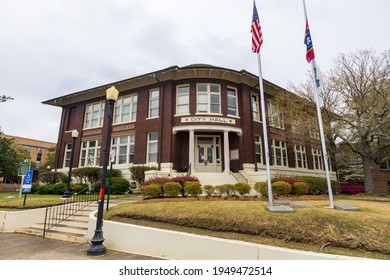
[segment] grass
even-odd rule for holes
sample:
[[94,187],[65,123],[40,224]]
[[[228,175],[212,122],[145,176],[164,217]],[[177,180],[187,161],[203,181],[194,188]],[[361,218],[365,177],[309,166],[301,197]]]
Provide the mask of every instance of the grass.
[[57,204],[62,201],[60,195],[47,195],[27,194],[25,206],[23,206],[24,198],[24,193],[19,199],[19,192],[7,192],[3,193],[0,193],[0,209],[8,210],[13,209],[13,210],[26,209],[40,208],[49,206]]
[[305,203],[313,204],[316,208],[296,208],[294,213],[288,214],[281,214],[271,213],[266,210],[267,202],[263,201],[232,201],[224,200],[220,201],[192,200],[175,202],[171,200],[166,202],[155,200],[149,200],[138,203],[124,204],[113,207],[109,212],[105,214],[105,218],[123,222],[147,224],[147,225],[191,232],[200,232],[204,234],[265,244],[314,251],[318,251],[322,248],[324,252],[333,253],[338,252],[342,254],[375,258],[390,259],[390,215],[390,204],[361,201],[339,200],[335,203],[352,203],[362,209],[358,212],[353,212],[325,209],[330,204],[325,200],[306,200]]

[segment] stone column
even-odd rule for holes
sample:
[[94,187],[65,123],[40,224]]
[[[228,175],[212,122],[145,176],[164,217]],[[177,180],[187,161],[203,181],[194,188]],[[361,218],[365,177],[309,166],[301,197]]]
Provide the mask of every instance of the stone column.
[[228,131],[224,131],[224,173],[230,173],[230,156],[229,139],[229,133]]
[[195,154],[194,147],[195,149],[194,138],[194,130],[189,130],[189,162],[190,166],[188,167],[191,169],[191,173],[192,175],[195,171],[194,152]]

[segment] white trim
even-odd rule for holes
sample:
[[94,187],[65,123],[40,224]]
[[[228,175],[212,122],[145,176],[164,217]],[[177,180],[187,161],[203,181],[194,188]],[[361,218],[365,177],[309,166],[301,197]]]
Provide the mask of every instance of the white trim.
[[175,134],[180,131],[208,131],[213,132],[217,131],[220,132],[224,132],[224,131],[236,133],[240,136],[242,135],[242,130],[241,128],[225,126],[213,125],[185,125],[183,126],[176,126],[172,128],[172,133]]

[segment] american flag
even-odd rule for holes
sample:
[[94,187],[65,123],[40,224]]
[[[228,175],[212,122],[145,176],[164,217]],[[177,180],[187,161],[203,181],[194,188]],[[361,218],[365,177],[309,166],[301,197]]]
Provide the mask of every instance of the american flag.
[[262,34],[259,19],[258,13],[256,7],[255,2],[254,1],[253,11],[253,15],[251,28],[252,36],[252,50],[254,53],[258,53],[260,52],[260,48],[263,42]]

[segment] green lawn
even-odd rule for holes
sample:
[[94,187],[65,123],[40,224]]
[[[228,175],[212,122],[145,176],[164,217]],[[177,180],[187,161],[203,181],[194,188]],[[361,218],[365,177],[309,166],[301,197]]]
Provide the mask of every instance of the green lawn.
[[123,204],[111,208],[109,212],[105,214],[105,218],[123,222],[127,222],[210,235],[259,243],[307,250],[386,259],[390,259],[390,203],[355,200],[336,200],[336,203],[350,203],[362,208],[359,212],[343,211],[323,208],[330,205],[327,200],[306,200],[305,203],[314,205],[316,208],[294,208],[295,212],[290,214],[281,214],[271,213],[266,210],[267,201],[229,201],[185,200],[175,201],[147,200],[139,203]]
[[6,192],[4,193],[0,193],[0,209],[6,210],[11,209],[26,209],[46,207],[60,203],[62,201],[60,195],[45,195],[27,194],[25,206],[23,206],[24,200],[24,193],[19,199],[19,192]]

